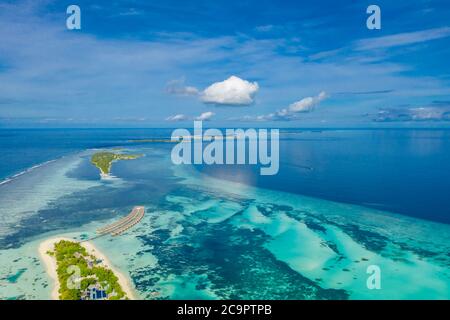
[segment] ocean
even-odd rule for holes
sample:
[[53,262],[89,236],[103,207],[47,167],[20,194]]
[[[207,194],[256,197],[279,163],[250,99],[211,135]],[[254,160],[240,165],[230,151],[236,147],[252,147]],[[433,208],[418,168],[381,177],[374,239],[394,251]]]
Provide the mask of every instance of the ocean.
[[[447,193],[450,188],[450,130],[398,129],[320,130],[285,129],[281,131],[280,154],[280,170],[276,176],[260,176],[258,167],[247,165],[215,165],[195,166],[200,171],[219,178],[270,189],[278,190],[340,202],[356,204],[429,220],[450,223],[450,198]],[[60,157],[87,149],[134,145],[129,141],[150,138],[170,138],[172,129],[37,129],[35,130],[0,130],[0,181],[21,173],[35,166]]]
[[[138,296],[144,299],[383,299],[450,299],[450,209],[448,195],[450,184],[450,130],[351,130],[285,129],[280,133],[280,170],[276,176],[260,176],[258,166],[242,165],[173,165],[170,159],[172,144],[135,140],[170,137],[171,129],[63,129],[16,130],[2,129],[0,136],[0,299],[45,299],[50,297],[51,283],[39,259],[36,248],[42,240],[54,235],[83,239],[94,237],[96,229],[125,215],[136,205],[145,205],[147,212],[141,223],[120,237],[100,237],[92,241],[111,259],[114,265],[130,278]],[[140,159],[114,162],[112,169],[113,179],[101,180],[97,169],[90,162],[90,156],[100,150],[144,154]],[[367,285],[367,267],[378,265],[382,272],[382,290],[370,290]]]

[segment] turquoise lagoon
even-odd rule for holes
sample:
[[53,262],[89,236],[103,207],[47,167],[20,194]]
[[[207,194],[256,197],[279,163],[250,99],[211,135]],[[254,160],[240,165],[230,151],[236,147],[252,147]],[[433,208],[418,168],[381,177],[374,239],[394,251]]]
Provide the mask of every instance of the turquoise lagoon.
[[[108,256],[114,265],[130,278],[138,297],[145,299],[450,299],[450,228],[447,224],[423,220],[356,205],[340,203],[218,179],[188,166],[173,166],[170,160],[170,145],[147,144],[136,146],[126,146],[123,152],[144,153],[144,157],[131,161],[123,161],[113,164],[111,180],[100,180],[98,172],[89,162],[93,149],[72,153],[36,168],[0,186],[0,299],[49,299],[52,285],[37,254],[37,247],[42,240],[58,234],[81,240],[93,237],[97,228],[127,214],[134,205],[146,205],[147,212],[141,223],[120,237],[104,237],[93,240],[94,244]],[[381,290],[367,289],[367,268],[372,264],[381,268]]]

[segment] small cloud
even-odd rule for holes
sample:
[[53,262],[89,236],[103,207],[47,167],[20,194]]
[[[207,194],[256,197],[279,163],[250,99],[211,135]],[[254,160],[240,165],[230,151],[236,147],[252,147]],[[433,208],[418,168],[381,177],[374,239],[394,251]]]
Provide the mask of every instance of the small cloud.
[[265,121],[269,120],[274,121],[284,121],[295,120],[298,116],[299,113],[307,113],[313,111],[317,105],[328,97],[326,93],[323,91],[316,96],[304,98],[300,100],[289,105],[288,107],[266,115],[261,115],[255,118],[258,121]]
[[195,120],[200,121],[208,121],[216,114],[210,111],[209,111],[201,113],[199,116],[194,117],[190,117],[186,115],[182,114],[179,114],[167,117],[165,120],[168,121],[174,121],[172,122],[181,121]]
[[167,121],[183,121],[188,120],[188,117],[186,115],[182,114],[178,114],[176,115],[170,116],[165,119]]
[[201,101],[208,104],[241,106],[253,104],[255,95],[259,89],[258,83],[247,81],[235,76],[232,76],[221,82],[214,83],[205,89],[200,95]]
[[377,114],[373,117],[373,121],[378,122],[398,122],[409,121],[407,122],[416,121],[450,121],[450,107],[440,107],[426,106],[424,107],[400,108],[388,108],[380,109]]
[[199,116],[195,118],[195,120],[202,121],[208,121],[216,114],[210,111],[202,113],[200,116]]
[[291,112],[297,113],[302,112],[309,112],[313,110],[315,106],[325,99],[327,97],[326,93],[324,91],[320,92],[318,96],[314,97],[310,97],[304,98],[292,104],[288,107],[288,111]]
[[198,96],[203,103],[208,104],[238,106],[243,106],[252,104],[254,101],[254,97],[259,88],[258,84],[255,82],[250,82],[235,76],[232,76],[223,81],[214,83],[201,92],[196,87],[190,86],[185,86],[183,78],[169,81],[166,86],[166,93],[184,96]]
[[183,79],[175,79],[177,80],[172,80],[167,83],[166,88],[166,92],[170,94],[185,96],[195,96],[199,94],[199,90],[196,88],[192,86],[185,86],[184,84],[185,80]]

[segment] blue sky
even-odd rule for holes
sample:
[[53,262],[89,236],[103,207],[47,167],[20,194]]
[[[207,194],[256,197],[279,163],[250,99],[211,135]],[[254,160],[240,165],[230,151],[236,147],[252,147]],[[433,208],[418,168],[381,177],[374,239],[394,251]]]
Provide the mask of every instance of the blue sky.
[[[210,126],[340,127],[405,126],[443,127],[450,124],[450,10],[448,1],[318,1],[43,1],[0,1],[0,126],[97,127],[177,127],[192,123],[194,119],[210,120]],[[66,9],[71,3],[81,7],[81,30],[66,30]],[[366,7],[376,3],[381,9],[381,30],[369,30],[366,26]]]

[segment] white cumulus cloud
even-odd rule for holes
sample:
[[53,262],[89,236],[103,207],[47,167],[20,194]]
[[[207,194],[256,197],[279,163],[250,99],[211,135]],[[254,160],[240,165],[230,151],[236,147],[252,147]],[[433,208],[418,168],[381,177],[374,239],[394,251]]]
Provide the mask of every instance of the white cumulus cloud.
[[178,114],[170,116],[165,119],[167,121],[186,121],[191,120],[204,121],[208,121],[216,114],[210,111],[209,111],[201,113],[199,116],[189,116],[182,114]]
[[313,111],[317,105],[328,97],[326,93],[323,91],[316,96],[310,97],[306,97],[289,105],[287,108],[284,108],[272,113],[264,115],[257,116],[256,119],[258,121],[275,120],[282,121],[295,120],[298,113],[305,113]]
[[327,97],[326,93],[322,91],[317,96],[313,97],[307,97],[300,100],[289,105],[288,110],[288,111],[296,113],[305,112],[309,112],[313,110],[315,106],[325,99]]
[[205,103],[210,103],[218,105],[249,105],[253,103],[255,95],[259,89],[258,83],[254,82],[253,83],[235,76],[232,76],[223,81],[214,83],[205,89],[201,94],[200,99]]
[[177,114],[177,115],[170,116],[166,118],[166,121],[183,121],[188,119],[189,118],[185,115],[181,114]]
[[199,116],[195,118],[195,120],[202,121],[207,121],[211,119],[211,118],[216,114],[210,111],[206,112],[204,112]]

